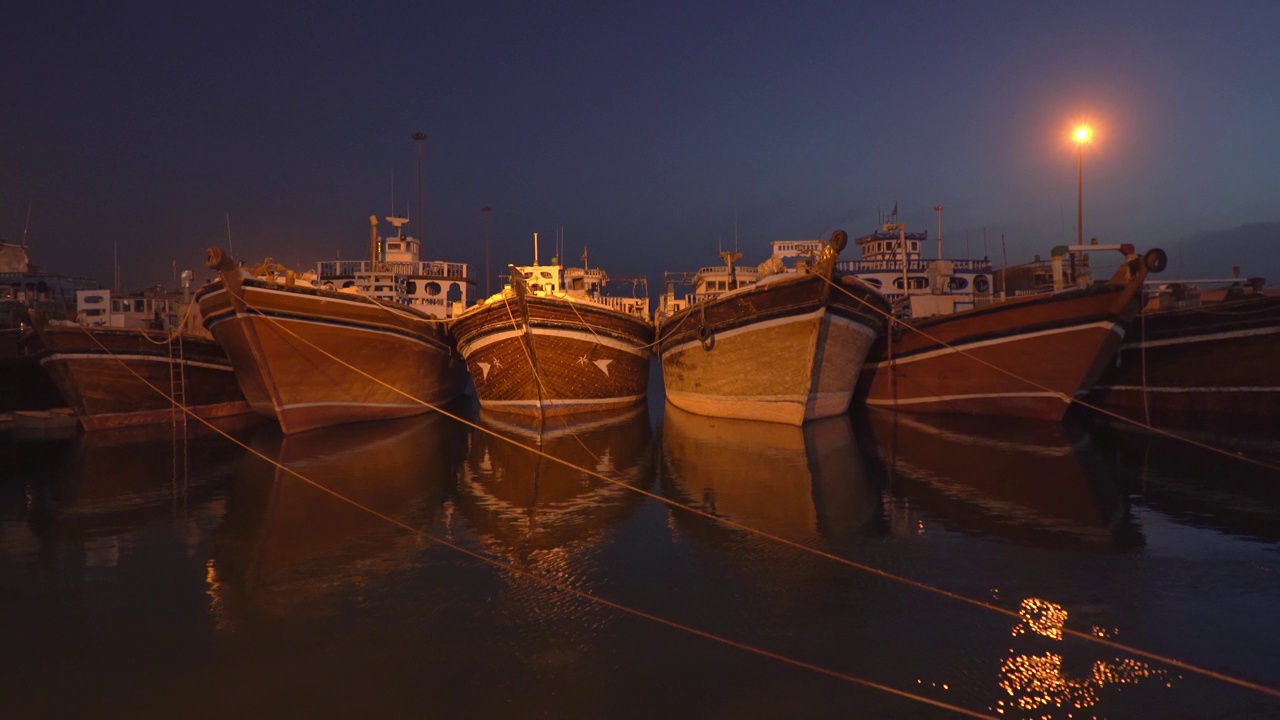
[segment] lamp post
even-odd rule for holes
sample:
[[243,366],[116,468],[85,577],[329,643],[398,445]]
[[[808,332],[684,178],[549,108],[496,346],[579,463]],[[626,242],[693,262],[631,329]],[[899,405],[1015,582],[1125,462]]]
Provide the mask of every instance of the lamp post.
[[1092,138],[1092,129],[1086,125],[1080,125],[1073,130],[1073,138],[1077,145],[1078,155],[1078,185],[1077,230],[1077,245],[1083,245],[1082,218],[1083,159],[1083,148]]

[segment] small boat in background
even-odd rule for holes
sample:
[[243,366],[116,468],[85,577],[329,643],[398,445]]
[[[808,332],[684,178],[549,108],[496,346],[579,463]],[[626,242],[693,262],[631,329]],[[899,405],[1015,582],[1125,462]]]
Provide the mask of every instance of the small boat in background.
[[[1140,290],[1149,270],[1161,271],[1166,261],[1163,251],[1153,250],[1138,258],[1131,244],[1055,247],[1054,264],[1058,269],[1053,292],[1008,297],[967,310],[904,321],[895,320],[873,348],[861,376],[859,394],[868,406],[918,412],[981,414],[1060,420],[1076,397],[1088,392],[1116,351],[1128,325],[1140,308]],[[1119,250],[1126,258],[1108,282],[1066,288],[1061,267],[1068,252]]]
[[[658,342],[667,399],[676,407],[699,415],[760,420],[793,425],[846,412],[866,354],[884,326],[891,307],[879,293],[853,276],[834,272],[838,255],[847,243],[847,234],[837,229],[828,240],[774,241],[772,257],[757,268],[734,266],[740,253],[724,252],[725,266],[704,268],[691,276],[668,273],[658,319]],[[693,285],[694,292],[683,297],[676,296],[677,285]]]
[[607,295],[608,275],[600,268],[587,268],[585,248],[582,268],[566,268],[554,257],[549,265],[539,264],[535,232],[533,266],[510,266],[510,284],[498,293],[477,303],[454,318],[449,329],[467,363],[481,405],[486,410],[544,417],[616,409],[644,402],[647,387],[654,332],[650,317],[647,284],[642,278],[632,282],[634,297]]
[[1186,420],[1203,413],[1274,418],[1280,411],[1280,365],[1275,361],[1280,352],[1280,293],[1265,291],[1262,278],[1238,279],[1192,280],[1161,284],[1147,292],[1146,308],[1137,318],[1116,355],[1088,397],[1088,402],[1137,420]]
[[78,290],[78,322],[52,321],[35,323],[34,332],[24,340],[24,352],[40,362],[85,431],[168,423],[186,424],[186,411],[203,418],[229,417],[250,412],[225,352],[200,325],[198,310],[191,302],[188,272],[183,274],[184,288],[180,293],[153,289],[135,296],[112,297],[110,290]]
[[352,422],[403,417],[424,413],[462,394],[466,384],[466,366],[446,333],[444,316],[434,316],[413,307],[398,289],[408,290],[408,280],[384,259],[378,237],[376,217],[371,217],[371,258],[350,288],[342,291],[326,289],[268,262],[251,272],[238,267],[219,247],[208,250],[205,263],[220,276],[195,293],[207,328],[227,352],[247,401],[257,412],[277,419],[286,434]]

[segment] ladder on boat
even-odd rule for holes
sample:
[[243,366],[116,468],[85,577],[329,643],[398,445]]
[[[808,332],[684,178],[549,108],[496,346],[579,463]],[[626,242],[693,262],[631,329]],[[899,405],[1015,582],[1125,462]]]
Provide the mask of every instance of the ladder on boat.
[[172,423],[175,429],[181,426],[185,433],[187,422],[185,385],[186,387],[185,366],[183,359],[183,346],[181,334],[177,334],[168,341],[170,384],[170,393],[172,412]]

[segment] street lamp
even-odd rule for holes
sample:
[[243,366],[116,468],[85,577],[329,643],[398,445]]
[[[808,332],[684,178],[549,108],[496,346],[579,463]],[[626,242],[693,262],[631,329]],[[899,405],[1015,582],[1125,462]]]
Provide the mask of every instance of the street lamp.
[[1090,142],[1093,134],[1092,128],[1087,125],[1079,125],[1073,131],[1072,136],[1077,145],[1078,155],[1078,197],[1077,230],[1077,245],[1083,245],[1082,218],[1083,146]]

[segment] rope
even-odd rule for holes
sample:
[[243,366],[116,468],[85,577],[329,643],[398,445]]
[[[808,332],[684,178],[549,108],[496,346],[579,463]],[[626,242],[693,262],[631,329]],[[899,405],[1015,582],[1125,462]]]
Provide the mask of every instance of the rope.
[[[428,402],[415,397],[353,366],[294,333],[246,302],[246,307],[251,307],[263,317],[324,355],[392,391],[473,429],[526,450],[542,458],[651,499],[673,508],[699,516],[808,554],[877,576],[979,608],[986,609],[1017,620],[1024,619],[1017,612],[876,568],[754,528],[744,524],[672,500],[561,459],[472,422]],[[1128,653],[1272,696],[1280,699],[1280,690],[1197,666],[1166,656],[1102,638],[1089,633],[1063,627],[1062,634],[1096,643],[1117,651]]]
[[[271,465],[341,502],[421,538],[437,544],[496,568],[534,581],[568,594],[611,609],[736,649],[851,683],[970,717],[994,720],[995,716],[988,715],[835,670],[707,631],[602,597],[535,573],[431,534],[350,498],[282,464],[234,437],[208,420],[183,407],[183,411],[218,434]],[[452,419],[553,461],[595,477],[628,488],[632,486],[597,473],[574,465],[483,427],[401,392],[406,396]],[[124,368],[163,397],[171,398],[120,360]],[[352,366],[347,366],[396,391],[400,391]],[[312,345],[315,350],[333,357],[322,349]],[[641,491],[645,495],[657,498],[651,493]]]

